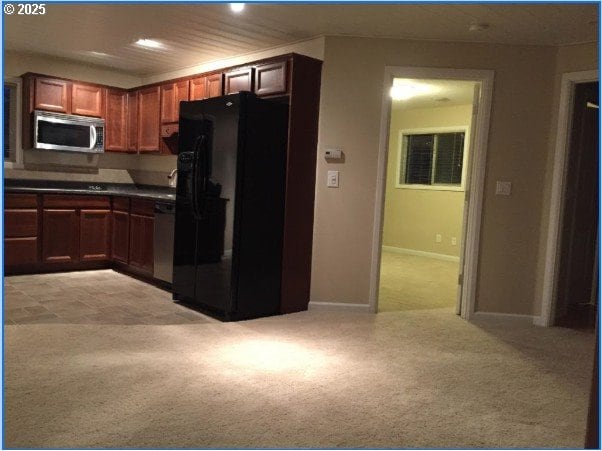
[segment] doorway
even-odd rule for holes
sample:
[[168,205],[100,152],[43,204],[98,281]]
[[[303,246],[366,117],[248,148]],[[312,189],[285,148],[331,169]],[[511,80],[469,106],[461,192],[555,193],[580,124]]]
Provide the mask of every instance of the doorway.
[[378,306],[378,311],[400,311],[445,308],[454,309],[459,301],[458,279],[460,257],[464,235],[464,206],[470,156],[471,131],[475,105],[474,99],[478,94],[478,83],[474,81],[394,78],[391,95],[388,153]]
[[599,89],[598,82],[577,83],[574,91],[564,197],[560,246],[559,269],[556,290],[555,325],[583,329],[594,329],[596,317],[598,292],[598,223],[599,141],[598,137],[599,97]]
[[[474,303],[487,140],[493,81],[493,71],[454,69],[386,67],[383,100],[372,257],[370,304],[373,311],[402,310],[428,307],[450,307],[467,320],[474,312]],[[391,96],[396,90],[407,97],[407,91],[422,92],[432,108],[464,110],[463,120],[434,120],[435,115],[426,112],[426,104],[419,113],[417,96],[398,111]],[[454,101],[452,91],[430,91],[423,85],[430,85],[462,88],[469,94],[460,101]],[[420,239],[409,231],[411,218],[420,219],[418,226],[423,243],[418,246]],[[453,227],[443,219],[443,209],[454,216]],[[439,224],[429,224],[428,217],[439,217]],[[451,203],[441,198],[451,194],[455,199]],[[423,200],[427,197],[440,199],[429,204]],[[405,123],[398,126],[396,121],[404,115]],[[395,198],[401,196],[406,200],[397,202]],[[416,121],[410,121],[407,116],[413,116]],[[440,293],[433,297],[433,290]],[[414,83],[414,87],[403,86]],[[412,272],[417,276],[411,280]]]

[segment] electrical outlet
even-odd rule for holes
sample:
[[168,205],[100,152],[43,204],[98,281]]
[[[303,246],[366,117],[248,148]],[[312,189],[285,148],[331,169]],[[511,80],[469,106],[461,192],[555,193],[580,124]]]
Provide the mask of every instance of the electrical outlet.
[[440,234],[436,234],[436,241],[437,243],[441,243],[442,241],[442,235]]
[[452,237],[451,240],[451,245],[457,245],[457,241],[456,237]]

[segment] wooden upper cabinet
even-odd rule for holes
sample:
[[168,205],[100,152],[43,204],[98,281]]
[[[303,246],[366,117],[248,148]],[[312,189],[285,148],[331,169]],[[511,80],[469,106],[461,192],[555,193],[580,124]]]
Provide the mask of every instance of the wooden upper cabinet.
[[214,74],[207,76],[207,92],[209,98],[218,97],[222,95],[223,87],[222,78],[223,80],[222,73],[217,73],[219,74]]
[[189,98],[189,90],[190,82],[186,80],[178,82],[171,83],[161,86],[161,123],[171,123],[178,122],[179,118],[179,107],[180,101],[187,101]]
[[104,112],[103,106],[105,89],[101,87],[77,83],[72,83],[72,106],[71,110],[72,114],[96,117],[102,117]]
[[47,78],[36,77],[35,81],[34,96],[34,109],[64,113],[71,113],[71,85],[70,81]]
[[190,81],[190,100],[200,100],[213,97],[217,97],[222,95],[222,73],[217,73],[206,76],[195,78]]
[[127,150],[130,152],[136,152],[138,149],[138,91],[132,91],[127,93],[127,125],[126,130],[127,138]]
[[281,61],[255,66],[255,71],[254,92],[260,96],[283,94],[287,92],[287,60]]
[[158,152],[160,145],[160,89],[159,86],[138,90],[138,119],[137,146],[139,152]]
[[224,95],[237,93],[241,91],[251,91],[253,87],[253,68],[248,68],[227,72],[225,74],[225,86]]
[[105,130],[105,151],[128,151],[127,134],[127,124],[128,120],[127,109],[127,100],[128,95],[126,91],[108,89],[106,95]]

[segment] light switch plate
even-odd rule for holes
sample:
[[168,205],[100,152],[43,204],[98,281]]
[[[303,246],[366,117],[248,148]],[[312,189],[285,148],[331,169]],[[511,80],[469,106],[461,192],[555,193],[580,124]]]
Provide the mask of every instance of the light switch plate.
[[327,178],[327,187],[331,187],[338,188],[339,186],[339,171],[328,171]]
[[509,181],[496,181],[496,189],[495,194],[499,196],[510,196],[512,191],[512,183]]

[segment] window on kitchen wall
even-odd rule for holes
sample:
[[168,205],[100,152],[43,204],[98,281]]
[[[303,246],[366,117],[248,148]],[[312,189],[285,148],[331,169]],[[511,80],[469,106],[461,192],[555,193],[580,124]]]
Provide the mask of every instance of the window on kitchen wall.
[[398,174],[396,187],[401,188],[444,189],[457,190],[463,189],[464,184],[465,163],[467,154],[467,140],[468,136],[467,127],[453,129],[407,130],[400,131],[399,141],[400,145],[398,163]]
[[4,122],[4,132],[3,136],[4,150],[4,162],[11,164],[18,164],[22,163],[22,158],[20,146],[20,97],[21,85],[20,79],[5,79],[3,92],[4,106],[3,112]]

